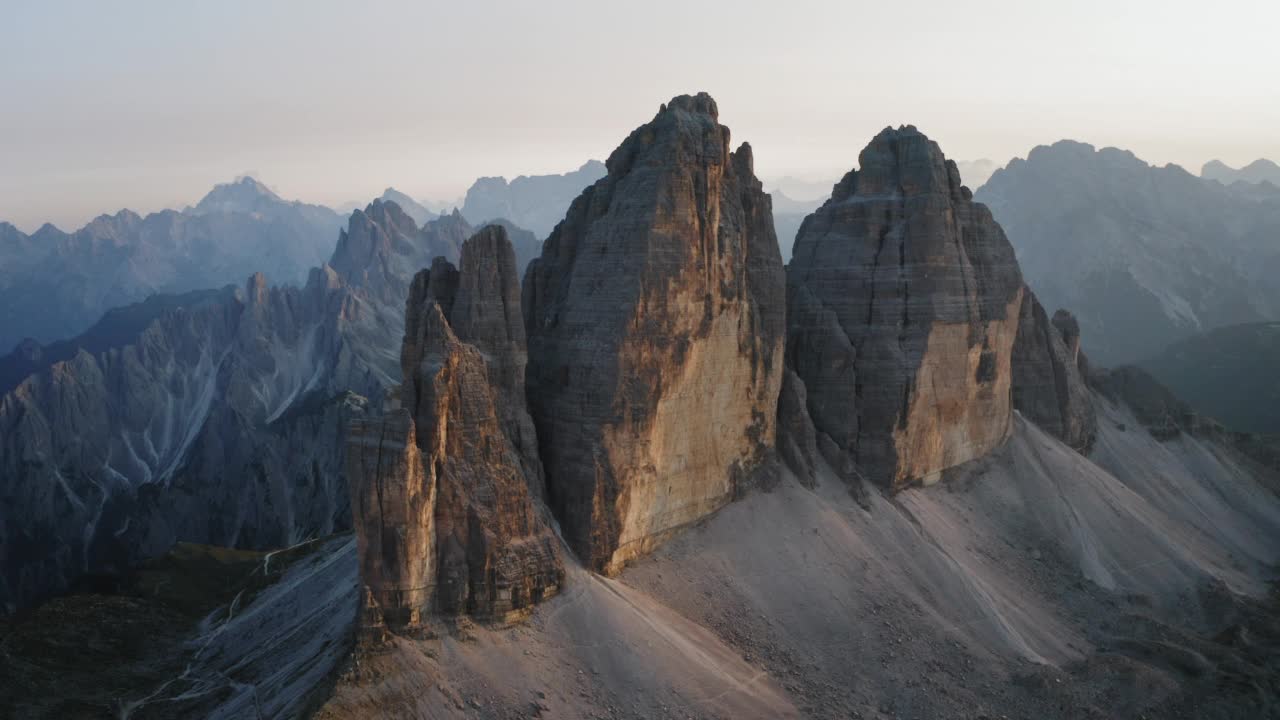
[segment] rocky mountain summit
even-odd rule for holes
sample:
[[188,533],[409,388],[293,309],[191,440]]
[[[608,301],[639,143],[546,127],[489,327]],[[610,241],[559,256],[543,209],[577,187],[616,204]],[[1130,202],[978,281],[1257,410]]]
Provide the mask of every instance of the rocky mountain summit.
[[342,225],[342,217],[327,208],[284,200],[251,177],[216,187],[194,207],[182,212],[167,210],[142,217],[128,210],[98,217],[71,235],[48,224],[29,237],[8,225],[0,225],[0,352],[7,352],[26,337],[45,345],[84,332],[109,309],[139,302],[154,294],[174,294],[241,283],[250,274],[261,271],[283,283],[301,284],[307,280],[309,269],[321,265],[332,248],[332,239]]
[[580,194],[526,273],[523,291],[529,338],[528,393],[548,476],[549,496],[568,543],[590,569],[612,573],[678,529],[718,509],[734,497],[769,458],[774,441],[776,406],[783,368],[784,276],[767,195],[754,175],[751,150],[746,144],[731,152],[728,128],[719,124],[716,104],[708,95],[676,97],[626,139],[607,159],[608,174]]
[[434,212],[408,195],[391,187],[387,187],[378,199],[396,204],[419,225],[423,225],[429,221],[446,213],[438,213]]
[[196,206],[187,209],[187,213],[195,215],[205,215],[213,213],[243,213],[250,214],[262,212],[271,212],[277,205],[287,203],[280,196],[264,184],[248,175],[237,178],[234,182],[218,184],[198,202]]
[[1280,191],[1268,185],[1224,185],[1194,176],[1177,166],[1152,167],[1127,151],[1064,141],[1039,147],[995,173],[975,196],[989,206],[1015,247],[1025,279],[1047,308],[1066,308],[1079,320],[1089,357],[1106,366],[1136,362],[1175,341],[1220,326],[1280,318],[1280,285],[1273,281],[1280,269]]
[[510,181],[503,177],[481,177],[467,190],[461,213],[472,223],[481,223],[499,220],[506,220],[531,231],[539,238],[546,238],[558,222],[563,219],[571,201],[587,187],[605,175],[605,165],[597,160],[589,160],[575,171],[558,175],[519,176]]
[[387,416],[354,421],[349,437],[348,470],[369,622],[401,629],[420,627],[431,612],[507,618],[557,591],[564,577],[556,541],[539,502],[543,482],[532,423],[524,402],[525,341],[514,252],[503,228],[491,225],[467,241],[461,251],[461,271],[441,257],[415,277],[409,297],[401,358],[403,382],[391,395]]
[[807,406],[829,463],[851,479],[858,475],[895,490],[916,481],[933,481],[946,469],[986,454],[1002,443],[1010,431],[1011,358],[1024,291],[1013,249],[985,206],[974,202],[954,163],[946,160],[937,145],[913,127],[883,130],[859,155],[859,166],[837,184],[830,199],[802,224],[788,270],[788,364],[807,388]]

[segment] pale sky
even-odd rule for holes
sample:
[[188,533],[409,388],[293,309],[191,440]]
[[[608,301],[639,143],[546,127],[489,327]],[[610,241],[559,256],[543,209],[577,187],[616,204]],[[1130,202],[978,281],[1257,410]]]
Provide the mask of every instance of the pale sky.
[[1062,138],[1122,147],[1155,164],[1179,163],[1193,172],[1213,157],[1237,167],[1262,156],[1280,160],[1280,4],[1272,0],[1098,0],[1035,2],[1024,0],[854,0],[750,2],[551,0],[511,2],[163,1],[80,2],[0,0],[0,217],[30,232],[47,219],[69,231],[101,212],[127,207],[142,212],[194,203],[214,184],[249,171],[286,197],[333,205],[373,197],[390,185],[419,198],[457,198],[476,176],[567,172],[588,158],[604,158],[623,137],[675,94],[705,90],[714,95],[735,142],[752,142],[760,177],[833,177],[856,164],[857,152],[884,125],[915,124],[956,160],[1007,159]]

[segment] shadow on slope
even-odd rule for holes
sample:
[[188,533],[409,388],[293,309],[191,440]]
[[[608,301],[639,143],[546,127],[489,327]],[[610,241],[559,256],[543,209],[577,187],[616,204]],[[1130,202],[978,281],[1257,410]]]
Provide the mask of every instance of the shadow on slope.
[[827,470],[813,492],[787,478],[774,490],[736,502],[625,571],[618,582],[574,571],[565,596],[539,607],[528,624],[509,628],[449,627],[430,640],[398,639],[382,652],[358,657],[321,717],[423,716],[694,717],[1112,717],[1155,712],[1265,716],[1277,697],[1275,651],[1280,648],[1280,607],[1265,585],[1280,554],[1280,502],[1216,449],[1194,439],[1163,444],[1147,434],[1125,409],[1108,405],[1095,464],[1018,417],[1011,440],[994,455],[953,472],[942,485],[887,496],[863,487],[855,496]]
[[[268,565],[273,583],[229,600],[196,622],[196,610],[165,610],[192,630],[171,634],[152,655],[104,669],[89,634],[84,667],[59,670],[102,703],[114,699],[134,717],[290,715],[323,702],[317,717],[698,717],[723,718],[832,717],[1275,717],[1280,696],[1280,598],[1268,590],[1280,552],[1280,499],[1257,483],[1231,449],[1191,435],[1158,442],[1125,407],[1097,397],[1102,421],[1092,459],[1074,452],[1019,417],[1007,444],[986,458],[953,471],[941,485],[911,489],[890,497],[863,487],[852,493],[825,468],[814,491],[785,476],[773,491],[755,493],[702,522],[611,581],[572,566],[565,593],[536,608],[528,622],[506,627],[449,622],[428,638],[399,638],[349,657],[334,685],[354,625],[357,583],[354,543],[345,536],[326,541],[285,569],[252,553],[246,563]],[[31,683],[9,690],[8,698],[75,694]],[[32,653],[14,644],[21,628],[5,636],[7,663],[28,663]],[[140,610],[109,610],[125,628]],[[120,682],[132,663],[150,673]],[[74,648],[46,622],[43,632]],[[148,622],[168,623],[159,611]]]

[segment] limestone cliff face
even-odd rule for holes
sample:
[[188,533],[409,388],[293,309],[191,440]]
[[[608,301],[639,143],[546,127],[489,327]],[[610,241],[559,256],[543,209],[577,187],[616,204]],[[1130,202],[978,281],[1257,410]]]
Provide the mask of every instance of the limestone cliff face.
[[485,357],[500,422],[519,454],[531,486],[540,496],[545,485],[539,458],[537,437],[526,400],[525,379],[528,358],[526,333],[521,310],[519,261],[503,225],[488,225],[468,241],[471,251],[461,256],[461,277],[467,280],[459,286],[449,316],[453,330],[462,340],[475,346]]
[[436,567],[434,514],[436,498],[434,478],[428,479],[416,441],[416,428],[411,414],[405,409],[396,409],[384,417],[356,419],[347,428],[347,469],[352,497],[353,523],[357,539],[362,581],[366,589],[365,606],[372,620],[394,627],[421,625],[434,592]]
[[984,205],[973,202],[955,167],[927,137],[909,126],[882,131],[860,154],[859,169],[849,172],[834,189],[832,197],[802,224],[788,269],[788,360],[807,388],[807,403],[819,436],[819,444],[839,455],[833,465],[892,489],[937,478],[942,470],[983,455],[1004,440],[1010,430],[1010,358],[1024,289],[1011,245]]
[[723,506],[767,455],[775,440],[776,406],[783,370],[785,279],[771,218],[770,200],[755,177],[749,145],[730,153],[729,130],[720,124],[714,100],[704,94],[676,97],[647,124],[635,130],[607,160],[607,175],[578,196],[525,275],[524,293],[529,342],[529,401],[539,434],[551,498],[567,540],[593,570],[613,572],[675,530]]
[[392,398],[397,407],[382,418],[352,423],[348,451],[348,471],[366,601],[375,603],[388,627],[418,626],[428,612],[507,617],[556,592],[563,579],[563,569],[547,519],[538,509],[541,479],[532,426],[523,399],[524,340],[512,248],[503,228],[494,226],[482,231],[462,245],[460,271],[441,258],[415,277],[410,289],[401,359],[404,381]]
[[1097,419],[1087,381],[1087,366],[1080,350],[1079,326],[1069,312],[1058,310],[1051,321],[1036,297],[1027,288],[1013,352],[1013,404],[1025,417],[1075,449],[1085,452],[1091,447],[1097,430]]

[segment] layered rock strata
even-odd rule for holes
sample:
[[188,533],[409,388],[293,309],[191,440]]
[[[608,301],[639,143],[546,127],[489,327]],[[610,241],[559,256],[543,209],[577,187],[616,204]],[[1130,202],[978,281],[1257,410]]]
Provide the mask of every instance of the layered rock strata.
[[382,621],[392,629],[419,626],[430,612],[506,618],[557,592],[565,576],[549,521],[537,502],[542,482],[533,427],[523,400],[526,354],[513,249],[503,228],[491,225],[462,246],[460,271],[441,257],[414,278],[408,300],[401,362],[404,381],[391,397],[392,409],[383,417],[351,424],[347,466],[367,606],[375,605]]
[[914,127],[884,130],[860,153],[859,166],[836,185],[831,198],[802,224],[788,269],[788,360],[807,390],[807,402],[820,442],[838,456],[832,464],[849,476],[861,475],[890,490],[938,478],[943,470],[982,455],[1001,443],[1010,431],[1010,363],[1024,289],[1010,242],[982,204],[974,203],[953,162],[947,161],[938,147]]
[[751,149],[745,144],[731,153],[729,129],[719,124],[716,104],[708,95],[675,97],[647,124],[635,130],[607,160],[607,175],[579,195],[525,274],[524,293],[530,352],[528,374],[530,407],[538,429],[551,500],[567,540],[590,568],[611,574],[679,528],[725,505],[769,456],[775,440],[776,408],[783,370],[785,278],[771,217],[770,201],[754,175]]

